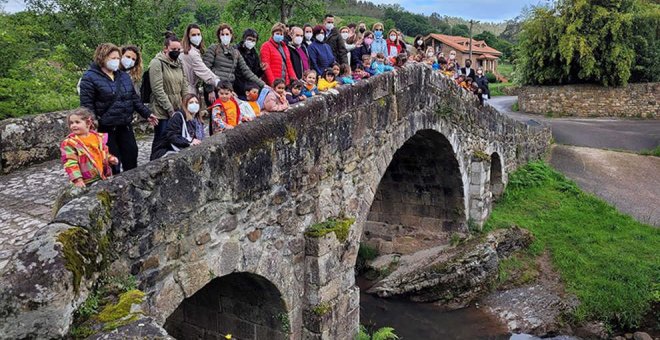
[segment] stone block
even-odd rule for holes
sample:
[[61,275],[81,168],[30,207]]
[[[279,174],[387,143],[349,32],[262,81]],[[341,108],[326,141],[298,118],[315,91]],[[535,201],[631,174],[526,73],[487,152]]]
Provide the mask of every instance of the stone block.
[[339,296],[341,292],[342,282],[342,275],[338,275],[337,278],[329,282],[323,286],[319,286],[312,284],[306,283],[305,293],[304,298],[305,303],[312,306],[315,306],[325,302],[331,301]]
[[334,232],[326,234],[320,237],[305,237],[305,254],[309,256],[313,256],[317,257],[325,255],[337,249],[340,245],[338,241]]
[[326,285],[331,280],[336,278],[341,274],[336,271],[340,267],[339,254],[331,252],[318,257],[310,256],[305,257],[306,275],[306,282],[320,286]]

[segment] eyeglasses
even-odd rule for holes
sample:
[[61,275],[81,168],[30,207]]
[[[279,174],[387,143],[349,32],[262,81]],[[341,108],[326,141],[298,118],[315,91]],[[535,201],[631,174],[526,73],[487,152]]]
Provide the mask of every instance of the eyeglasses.
[[373,31],[381,31],[382,33],[383,29],[376,29]]

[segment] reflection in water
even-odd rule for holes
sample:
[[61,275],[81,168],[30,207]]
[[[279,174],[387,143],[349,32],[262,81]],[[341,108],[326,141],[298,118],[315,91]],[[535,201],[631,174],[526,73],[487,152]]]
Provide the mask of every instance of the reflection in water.
[[403,300],[383,299],[361,292],[360,299],[360,323],[366,326],[371,331],[386,326],[393,327],[397,335],[402,339],[411,340],[415,339],[444,340],[508,340],[511,336],[505,325],[501,324],[498,320],[479,309],[472,307],[447,312],[435,305],[426,303],[416,303]]

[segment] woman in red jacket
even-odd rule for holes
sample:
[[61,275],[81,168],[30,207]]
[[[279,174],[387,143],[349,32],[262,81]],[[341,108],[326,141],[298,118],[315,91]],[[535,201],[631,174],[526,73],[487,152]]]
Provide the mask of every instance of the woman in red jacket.
[[268,41],[261,46],[260,54],[262,63],[269,65],[264,71],[264,80],[268,85],[272,86],[275,79],[284,79],[287,85],[293,80],[297,80],[290,56],[284,37],[286,26],[281,23],[276,23],[271,30],[272,36]]

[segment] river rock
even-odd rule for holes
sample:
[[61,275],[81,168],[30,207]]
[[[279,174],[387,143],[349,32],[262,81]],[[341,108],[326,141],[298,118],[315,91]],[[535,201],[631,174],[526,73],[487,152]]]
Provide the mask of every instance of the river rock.
[[633,339],[636,340],[653,340],[653,338],[648,334],[644,332],[635,332],[633,335]]
[[529,245],[532,240],[531,234],[526,230],[515,227],[508,229],[498,230],[486,235],[466,241],[456,247],[444,245],[420,251],[413,254],[401,256],[396,269],[389,275],[374,285],[368,292],[383,297],[403,296],[417,302],[435,302],[450,309],[455,309],[464,307],[490,289],[497,276],[500,255],[498,251],[502,252],[502,257],[506,257],[516,250]]

